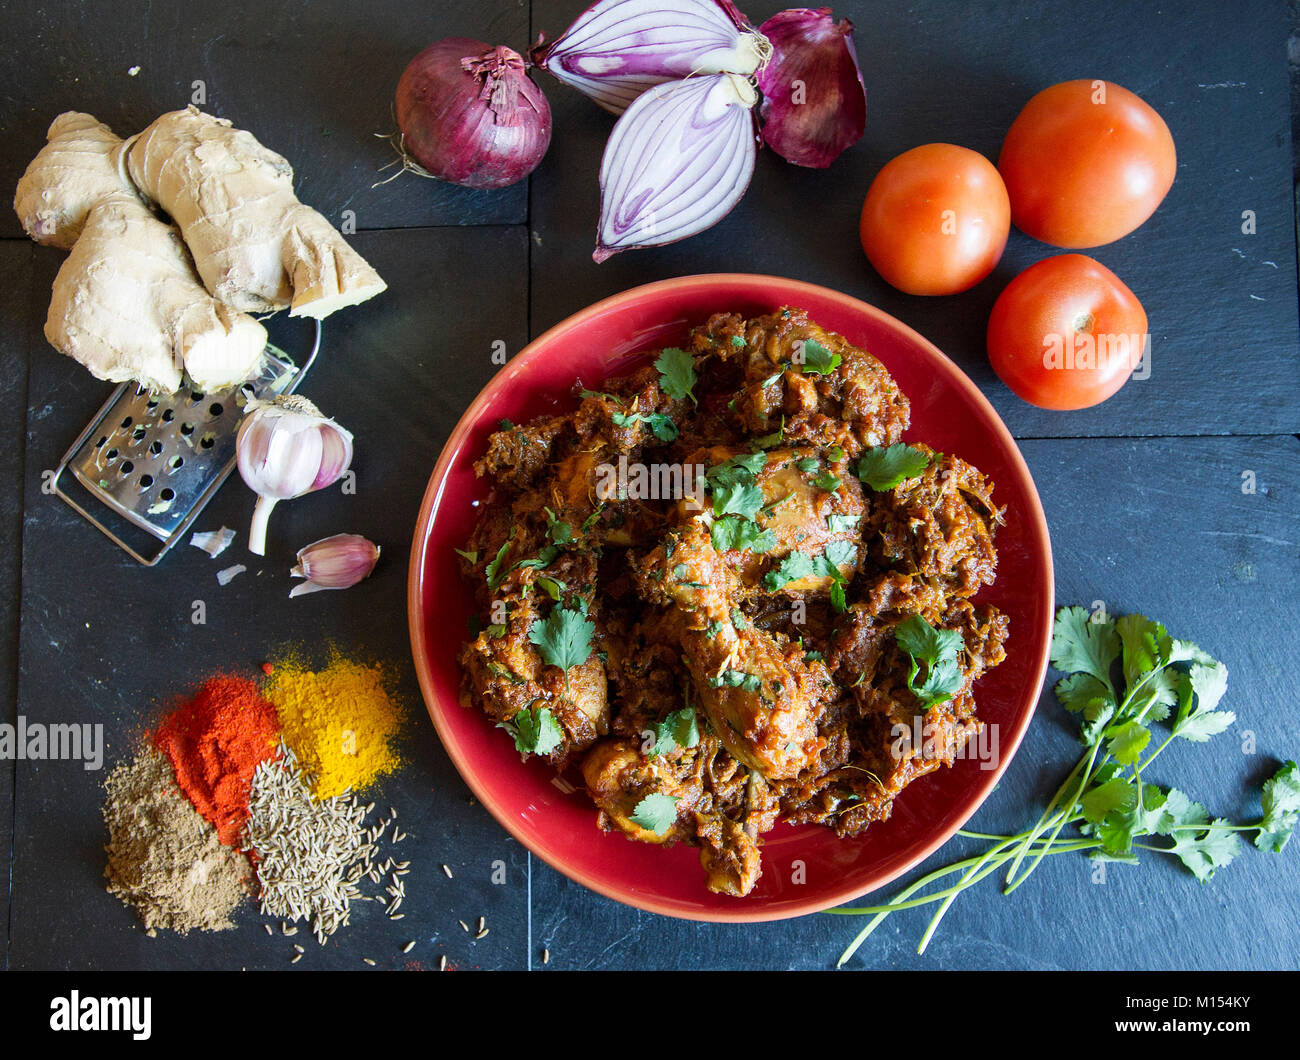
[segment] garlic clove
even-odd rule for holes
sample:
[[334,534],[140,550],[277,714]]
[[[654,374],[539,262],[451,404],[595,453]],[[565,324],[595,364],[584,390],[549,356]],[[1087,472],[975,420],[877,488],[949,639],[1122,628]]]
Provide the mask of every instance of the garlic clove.
[[290,499],[324,488],[337,481],[350,465],[353,451],[352,434],[324,415],[305,397],[277,396],[269,402],[255,401],[249,403],[236,440],[237,462],[242,479],[259,496],[250,533],[249,548],[255,555],[265,555],[266,524],[277,501]]
[[348,588],[369,576],[379,559],[381,549],[363,536],[352,534],[339,534],[315,542],[305,547],[297,553],[297,565],[291,569],[291,576],[308,579],[305,583],[294,588],[290,594],[291,598],[322,590]]
[[756,79],[764,98],[760,108],[763,141],[790,163],[813,168],[825,168],[864,135],[866,115],[866,94],[853,40],[853,23],[845,18],[836,24],[829,9],[796,8],[777,13],[759,28],[774,48],[771,60],[757,72]]

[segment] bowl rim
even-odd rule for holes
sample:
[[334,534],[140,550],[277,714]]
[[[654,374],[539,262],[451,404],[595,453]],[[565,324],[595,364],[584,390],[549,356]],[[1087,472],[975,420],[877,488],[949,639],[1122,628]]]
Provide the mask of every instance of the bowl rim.
[[[607,898],[638,909],[682,920],[718,923],[756,923],[795,918],[837,906],[884,887],[926,860],[952,838],[984,803],[1011,763],[1035,714],[1045,678],[1050,650],[1050,628],[1055,606],[1054,566],[1046,518],[1038,492],[1018,444],[990,402],[960,367],[923,335],[885,311],[845,293],[806,281],[766,274],[730,272],[685,275],[649,282],[603,298],[556,323],[526,345],[492,376],[461,416],[445,442],[428,481],[416,522],[409,559],[407,593],[408,628],[414,664],[424,704],[442,745],[463,781],[499,824],[530,852],[562,875]],[[773,909],[759,906],[746,907],[743,898],[734,910],[691,910],[659,903],[653,895],[630,895],[618,886],[538,852],[523,829],[497,799],[492,788],[476,775],[454,735],[444,731],[435,713],[431,668],[424,648],[428,626],[422,607],[423,578],[433,512],[438,505],[453,461],[497,388],[522,365],[566,333],[584,325],[589,319],[663,291],[724,285],[754,286],[764,293],[775,284],[794,295],[809,294],[836,302],[900,334],[951,366],[951,382],[983,413],[1010,454],[1010,471],[1029,502],[1027,534],[1031,555],[1048,590],[1037,609],[1049,632],[1026,680],[1032,699],[993,770],[981,770],[967,809],[914,853],[864,888],[858,883],[832,888],[828,894]]]

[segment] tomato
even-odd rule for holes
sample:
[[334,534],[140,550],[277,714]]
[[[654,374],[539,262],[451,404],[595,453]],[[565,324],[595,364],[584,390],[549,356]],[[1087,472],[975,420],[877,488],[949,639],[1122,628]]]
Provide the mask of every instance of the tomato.
[[995,167],[983,156],[966,148],[942,143],[919,146],[887,162],[870,186],[863,205],[860,222],[860,241],[872,265],[888,283],[909,294],[942,295],[965,291],[985,278],[999,261],[1009,236],[1010,210],[1006,189]]
[[1062,248],[1088,248],[1110,243],[1132,232],[1153,214],[1171,188],[1176,172],[1175,146],[1169,128],[1157,112],[1137,95],[1113,83],[1078,79],[1054,85],[1035,95],[1012,123],[997,163],[1010,197],[1013,223],[1031,237]]
[[1039,261],[1015,277],[995,302],[988,325],[987,344],[991,365],[1005,384],[1023,400],[1042,408],[1067,410],[1091,407],[1116,394],[1140,362],[1147,338],[1147,316],[1138,298],[1111,270],[1086,255],[1064,254]]

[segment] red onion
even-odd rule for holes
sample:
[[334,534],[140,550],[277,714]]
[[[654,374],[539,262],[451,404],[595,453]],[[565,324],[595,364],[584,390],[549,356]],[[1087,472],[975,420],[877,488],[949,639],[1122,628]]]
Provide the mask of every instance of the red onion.
[[803,9],[784,10],[763,23],[759,30],[773,45],[773,59],[757,72],[757,80],[764,97],[760,110],[763,139],[772,149],[794,164],[816,168],[827,168],[845,149],[860,140],[865,128],[866,103],[865,90],[852,39],[853,25],[847,18],[836,24],[829,8]]
[[753,174],[758,149],[753,110],[758,96],[745,77],[722,73],[663,83],[639,95],[616,123],[604,152],[600,175],[602,199],[595,261],[601,262],[613,254],[630,248],[665,245],[707,229],[728,213],[742,197]]
[[729,73],[751,76],[771,53],[768,45],[730,0],[597,0],[552,44],[538,44],[531,53],[534,63],[615,113],[622,113],[635,98],[653,85],[698,74]]
[[534,170],[549,147],[552,117],[543,91],[528,78],[523,58],[512,49],[465,38],[449,38],[432,44],[413,59],[402,74],[396,93],[396,114],[404,149],[430,176],[473,188],[498,188],[516,183]]

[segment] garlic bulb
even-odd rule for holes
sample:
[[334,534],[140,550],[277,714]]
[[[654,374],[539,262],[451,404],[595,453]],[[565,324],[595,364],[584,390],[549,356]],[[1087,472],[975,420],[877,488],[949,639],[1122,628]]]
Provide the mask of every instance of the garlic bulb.
[[381,549],[362,536],[353,534],[338,534],[310,544],[297,553],[297,565],[291,569],[291,576],[308,579],[304,584],[296,586],[290,593],[290,598],[322,590],[348,588],[369,576],[378,561]]
[[317,407],[305,398],[295,395],[282,395],[267,401],[251,401],[237,437],[237,457],[240,474],[246,484],[259,495],[250,530],[249,550],[256,555],[264,555],[267,521],[276,503],[324,488],[337,481],[348,468],[352,457],[352,434],[321,414]]

